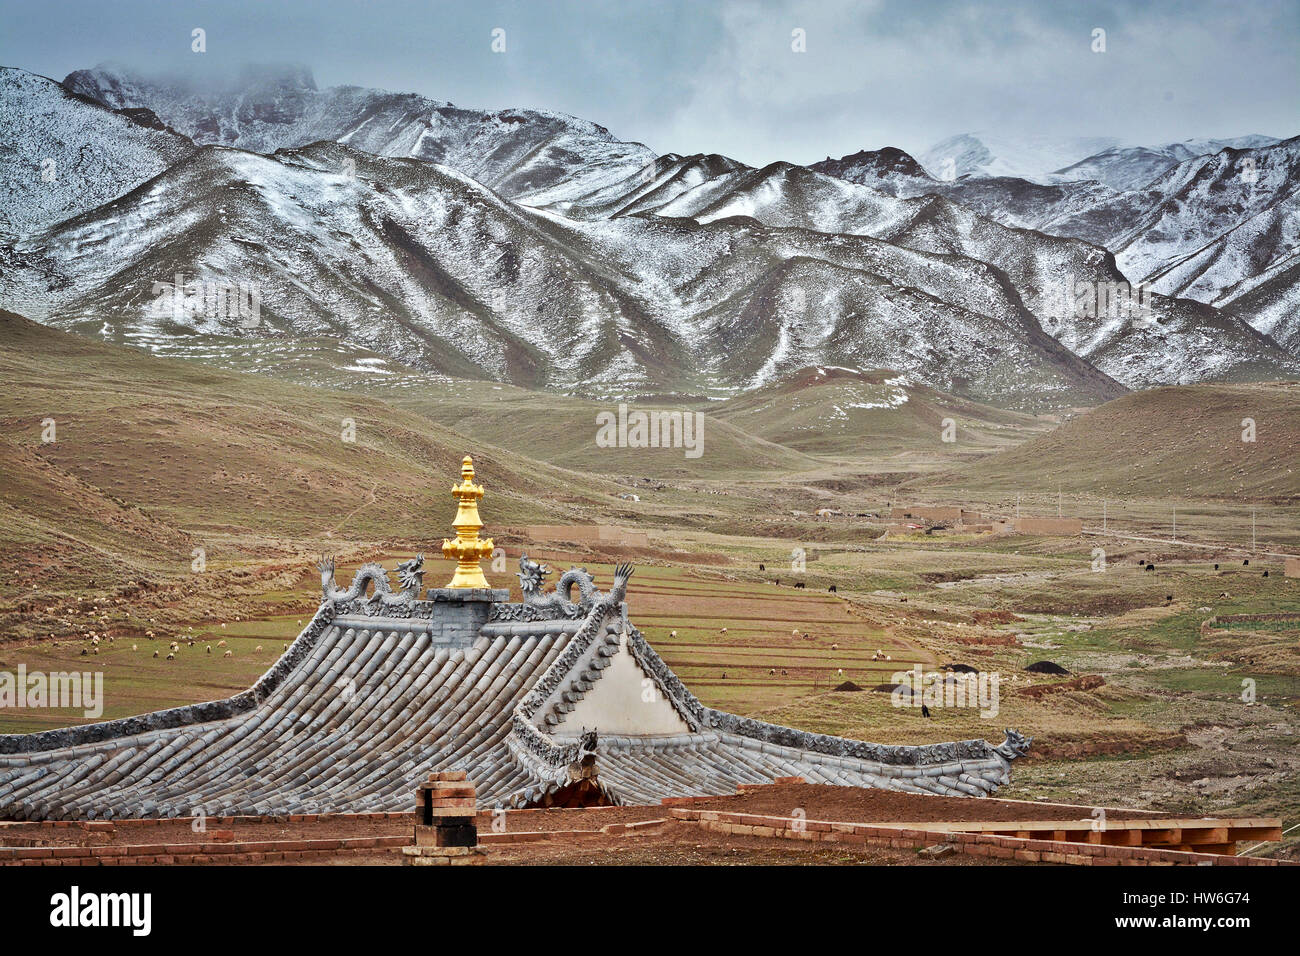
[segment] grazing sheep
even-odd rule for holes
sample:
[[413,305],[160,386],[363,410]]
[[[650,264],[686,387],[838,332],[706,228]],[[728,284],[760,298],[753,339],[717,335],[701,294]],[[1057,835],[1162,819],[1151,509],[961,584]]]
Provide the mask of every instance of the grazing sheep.
[[834,651],[838,651],[839,647],[838,643],[832,643],[831,648]]
[[209,644],[206,648],[206,652],[207,654],[211,654],[212,652],[212,648]]
[[227,649],[223,655],[224,658],[229,658],[233,657],[233,652]]
[[81,648],[80,656],[88,656],[89,651],[88,650],[88,649],[83,648],[82,650]]
[[263,649],[262,645],[258,645],[256,646],[255,647],[254,652],[261,652],[264,650]]
[[797,589],[805,589],[805,582],[800,581],[795,583],[794,586]]
[[728,628],[724,627],[722,627],[719,631],[720,634],[725,634],[728,632]]
[[1155,564],[1149,563],[1145,566],[1144,570],[1149,572],[1155,570]]
[[677,632],[675,629],[670,631],[670,637],[676,638],[675,637],[677,636]]
[[1218,571],[1220,569],[1220,565],[1216,562],[1214,565],[1214,570]]
[[792,636],[797,637],[801,634],[800,633],[799,629],[796,628],[792,630]]
[[925,718],[930,718],[930,712],[926,704],[922,703],[921,710],[922,716]]
[[780,579],[778,578],[779,579],[774,579],[772,583],[777,586],[780,586]]
[[758,567],[760,571],[764,571],[766,570],[765,565],[766,564],[760,563]]
[[133,652],[137,650],[137,646],[136,644],[132,644],[131,649]]
[[288,650],[289,645],[286,641],[286,643],[284,643],[282,649],[286,651]]
[[155,650],[153,654],[153,658],[157,659],[160,655],[159,651]]
[[844,673],[842,668],[838,668],[840,669],[837,669],[837,676],[841,676],[842,677]]
[[1266,578],[1269,577],[1269,572],[1268,570],[1264,570],[1262,576]]
[[223,639],[218,642],[217,646],[219,647],[223,647],[227,646],[227,642]]
[[774,676],[776,672],[775,669],[769,669],[769,676]]
[[1248,558],[1242,561],[1243,565],[1244,566],[1248,566],[1250,562]]
[[175,656],[173,653],[169,653],[166,658],[166,660],[171,661],[175,660]]
[[892,661],[892,657],[890,655],[886,655],[885,658],[886,661]]
[[837,593],[837,587],[834,583],[828,587],[828,592],[833,593]]

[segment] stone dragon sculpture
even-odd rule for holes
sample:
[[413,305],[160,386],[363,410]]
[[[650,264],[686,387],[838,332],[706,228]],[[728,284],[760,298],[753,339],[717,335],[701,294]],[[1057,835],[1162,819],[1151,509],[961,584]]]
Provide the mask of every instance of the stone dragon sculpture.
[[[585,568],[572,567],[561,576],[553,593],[544,594],[545,579],[552,571],[547,565],[532,560],[524,552],[520,558],[520,571],[517,575],[520,581],[525,603],[536,606],[561,608],[574,603],[584,606],[593,604],[601,599],[601,593],[595,586],[594,579]],[[575,584],[579,588],[579,602],[572,601],[572,590]]]
[[[401,590],[393,593],[388,577],[388,571],[378,562],[367,562],[360,567],[346,590],[338,588],[335,581],[335,562],[333,555],[323,555],[317,565],[321,575],[322,598],[324,602],[338,603],[360,601],[366,604],[380,606],[408,605],[418,601],[423,579],[423,553],[398,564],[396,569]],[[365,597],[367,586],[374,582],[374,592],[370,597]]]

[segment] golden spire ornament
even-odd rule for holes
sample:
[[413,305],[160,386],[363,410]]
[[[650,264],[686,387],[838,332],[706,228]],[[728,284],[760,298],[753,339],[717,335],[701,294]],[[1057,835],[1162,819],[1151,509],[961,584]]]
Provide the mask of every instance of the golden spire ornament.
[[447,586],[454,589],[477,588],[490,588],[489,584],[479,564],[480,560],[490,557],[495,547],[491,538],[479,541],[479,531],[484,527],[478,512],[478,502],[484,495],[483,486],[474,484],[475,473],[471,456],[467,456],[463,459],[461,472],[462,482],[452,487],[452,493],[459,503],[453,526],[457,533],[456,540],[443,539],[442,550],[444,557],[457,559],[458,564],[455,574]]

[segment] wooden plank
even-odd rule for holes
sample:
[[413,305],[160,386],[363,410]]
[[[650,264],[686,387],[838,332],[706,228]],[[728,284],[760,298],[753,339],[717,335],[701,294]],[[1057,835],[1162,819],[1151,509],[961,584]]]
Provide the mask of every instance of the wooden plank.
[[1282,829],[1280,825],[1276,827],[1257,827],[1253,826],[1241,827],[1233,825],[1229,827],[1229,840],[1234,841],[1280,841],[1282,836]]
[[1189,845],[1214,844],[1222,844],[1228,842],[1229,827],[1221,826],[1207,829],[1196,829],[1184,828],[1182,843]]

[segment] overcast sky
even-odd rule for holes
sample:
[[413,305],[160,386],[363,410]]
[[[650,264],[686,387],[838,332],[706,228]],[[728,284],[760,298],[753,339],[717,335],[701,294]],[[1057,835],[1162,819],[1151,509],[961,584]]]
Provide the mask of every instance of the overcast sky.
[[[175,70],[207,77],[245,63],[296,61],[312,68],[319,87],[345,83],[416,92],[469,107],[541,107],[582,116],[660,152],[720,152],[757,165],[779,159],[804,162],[890,144],[918,153],[944,137],[971,130],[1014,136],[1109,136],[1144,144],[1258,132],[1286,138],[1300,132],[1300,4],[1293,0],[1105,2],[949,2],[945,0],[821,0],[621,2],[615,0],[441,3],[434,0],[226,0],[220,3],[189,0],[0,0],[0,63],[62,79],[68,72],[110,60],[146,72]],[[192,29],[206,30],[207,52],[191,53]],[[505,30],[505,53],[492,52],[492,30]],[[804,30],[806,53],[792,50],[794,30]],[[1093,52],[1096,29],[1105,30],[1105,52]]]

